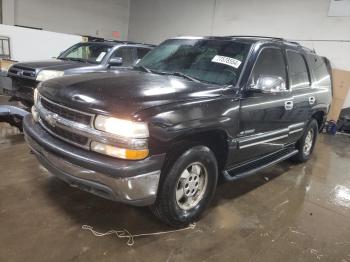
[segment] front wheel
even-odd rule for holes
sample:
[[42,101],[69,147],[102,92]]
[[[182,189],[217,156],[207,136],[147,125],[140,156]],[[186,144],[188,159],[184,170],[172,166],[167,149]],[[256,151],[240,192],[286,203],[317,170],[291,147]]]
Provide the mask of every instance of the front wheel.
[[172,226],[181,226],[186,225],[198,219],[210,203],[216,188],[218,176],[218,170],[217,161],[212,151],[207,146],[194,146],[186,151],[177,158],[168,170],[164,170],[159,188],[156,202],[152,208],[153,213],[164,222]]
[[296,149],[300,150],[299,151],[296,155],[292,157],[292,160],[296,162],[303,162],[307,161],[310,157],[310,156],[313,151],[317,136],[318,132],[318,125],[316,120],[312,119],[307,126],[303,135],[298,141],[296,144]]

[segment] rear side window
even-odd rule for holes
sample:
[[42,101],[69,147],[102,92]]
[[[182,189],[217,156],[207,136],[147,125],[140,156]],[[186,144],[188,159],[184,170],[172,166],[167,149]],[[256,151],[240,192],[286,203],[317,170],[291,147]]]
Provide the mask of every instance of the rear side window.
[[264,48],[260,53],[253,70],[250,82],[253,84],[255,84],[258,78],[263,75],[266,76],[277,76],[283,78],[285,82],[286,80],[286,67],[285,63],[281,49],[277,48]]
[[142,59],[150,50],[151,49],[145,48],[137,48],[137,59]]
[[319,86],[330,86],[331,84],[331,80],[325,61],[320,57],[316,55],[310,54],[309,56],[308,54],[309,63],[312,71],[313,71],[315,78],[315,84]]
[[287,60],[289,68],[290,87],[293,89],[293,88],[297,88],[310,86],[310,81],[308,72],[306,62],[302,55],[299,53],[294,51],[288,50],[287,51]]

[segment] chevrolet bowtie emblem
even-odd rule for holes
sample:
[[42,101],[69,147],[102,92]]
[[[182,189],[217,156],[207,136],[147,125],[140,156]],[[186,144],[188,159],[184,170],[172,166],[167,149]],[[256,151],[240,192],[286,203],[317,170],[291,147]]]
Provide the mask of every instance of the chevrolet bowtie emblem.
[[45,119],[51,126],[55,127],[57,122],[58,115],[56,114],[49,114],[51,115],[47,115],[45,118]]

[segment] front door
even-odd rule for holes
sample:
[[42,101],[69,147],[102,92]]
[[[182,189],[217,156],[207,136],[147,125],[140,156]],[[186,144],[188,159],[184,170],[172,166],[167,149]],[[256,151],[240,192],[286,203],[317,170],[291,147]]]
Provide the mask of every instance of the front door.
[[[291,115],[293,111],[293,98],[288,89],[288,85],[285,83],[285,91],[275,93],[271,92],[265,93],[261,90],[246,90],[244,97],[241,101],[240,124],[240,132],[237,139],[238,147],[238,153],[235,159],[236,163],[252,160],[283,148],[288,142],[288,136],[292,122]],[[259,78],[266,76],[279,77],[287,84],[287,74],[285,59],[282,49],[278,47],[263,47],[260,51],[252,71],[248,84],[248,88],[255,86]]]

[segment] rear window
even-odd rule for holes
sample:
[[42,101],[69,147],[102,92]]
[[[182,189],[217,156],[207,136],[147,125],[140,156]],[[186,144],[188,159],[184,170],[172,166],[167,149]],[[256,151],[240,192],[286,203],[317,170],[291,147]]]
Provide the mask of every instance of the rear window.
[[309,57],[308,58],[311,70],[312,70],[315,77],[315,84],[321,86],[330,86],[331,84],[331,80],[325,61],[320,57],[316,55],[311,54],[307,56]]
[[287,58],[289,71],[290,85],[291,88],[297,88],[310,86],[310,81],[306,63],[305,59],[303,57],[300,53],[294,51],[288,50],[287,51]]

